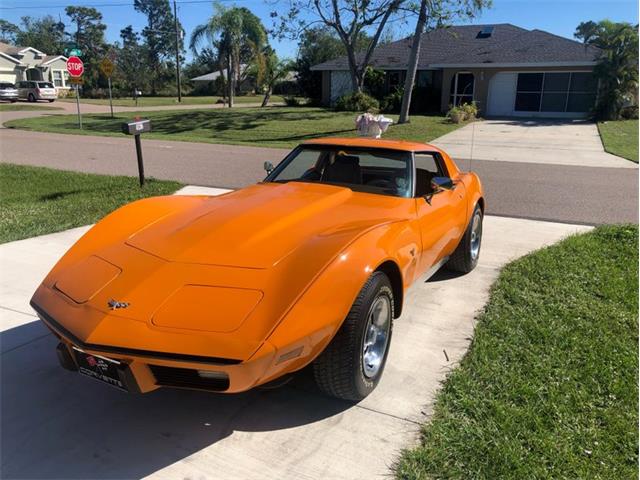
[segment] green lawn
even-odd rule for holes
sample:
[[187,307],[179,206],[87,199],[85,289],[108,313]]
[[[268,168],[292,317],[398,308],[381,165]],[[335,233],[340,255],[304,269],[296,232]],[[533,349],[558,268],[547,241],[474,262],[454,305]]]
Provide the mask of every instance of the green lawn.
[[639,159],[638,145],[639,137],[639,123],[637,119],[635,120],[626,120],[602,122],[598,123],[599,132],[606,151],[610,153],[630,160],[638,164]]
[[[354,122],[356,114],[352,112],[335,112],[329,109],[298,107],[271,107],[262,109],[254,108],[205,110],[136,112],[118,113],[113,120],[108,114],[83,115],[84,130],[78,130],[75,116],[69,115],[13,120],[4,124],[10,127],[60,133],[120,136],[120,124],[138,115],[152,120],[152,131],[144,137],[171,140],[277,147],[291,147],[303,140],[326,136],[355,136]],[[443,116],[412,116],[409,124],[391,126],[384,138],[423,141],[431,140],[462,126],[449,123]]]
[[518,260],[505,267],[492,290],[489,302],[480,316],[471,348],[459,366],[450,373],[437,397],[431,422],[423,427],[421,445],[404,453],[396,467],[396,477],[406,479],[636,479],[638,474],[638,226],[603,226],[592,232],[570,238]]
[[51,106],[47,104],[36,104],[14,103],[0,103],[0,111],[20,111],[43,110],[60,110],[60,107]]
[[[216,96],[182,96],[182,102],[178,102],[177,97],[139,97],[137,107],[180,105],[206,105],[215,104],[222,97]],[[240,104],[245,103],[252,103],[261,104],[263,97],[259,95],[235,96],[233,101]],[[113,106],[135,107],[137,103],[131,98],[113,98]],[[85,103],[103,105],[109,105],[109,99],[88,99],[80,98],[81,103]],[[284,102],[283,96],[273,95],[270,101],[272,103],[280,103]],[[71,96],[66,98],[59,99],[60,101],[75,102],[75,97]]]
[[111,211],[122,205],[137,199],[152,196],[170,194],[180,188],[181,183],[149,179],[143,188],[139,188],[138,179],[133,177],[95,175],[8,164],[0,164],[0,243],[41,235],[93,223]]

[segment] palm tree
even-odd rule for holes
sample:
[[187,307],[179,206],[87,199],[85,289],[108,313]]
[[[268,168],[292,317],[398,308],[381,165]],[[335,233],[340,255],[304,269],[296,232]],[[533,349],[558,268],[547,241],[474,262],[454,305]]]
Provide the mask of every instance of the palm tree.
[[214,15],[205,23],[197,26],[192,33],[190,40],[190,47],[196,55],[199,43],[207,42],[214,48],[217,53],[220,74],[224,76],[226,68],[226,83],[229,107],[233,107],[233,99],[242,77],[241,65],[250,63],[266,42],[266,31],[259,18],[246,8],[242,7],[227,8],[217,3],[214,6]]
[[261,107],[267,107],[275,85],[286,77],[294,68],[293,63],[287,59],[279,59],[276,53],[270,46],[266,46],[256,57],[254,66],[252,68],[250,73],[255,76],[258,87],[262,88],[264,95]]
[[625,22],[616,23],[608,20],[597,22],[583,22],[577,28],[574,36],[582,40],[585,44],[594,45],[601,49],[602,53],[594,70],[594,75],[600,82],[596,113],[600,119],[611,120],[618,119],[626,102],[637,103],[638,91],[638,27]]

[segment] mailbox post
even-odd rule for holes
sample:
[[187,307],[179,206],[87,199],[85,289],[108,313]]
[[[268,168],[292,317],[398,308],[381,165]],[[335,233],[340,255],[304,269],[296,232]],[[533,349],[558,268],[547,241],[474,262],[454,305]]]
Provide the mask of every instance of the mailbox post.
[[147,119],[137,119],[132,122],[122,123],[122,129],[123,133],[134,136],[136,149],[137,161],[138,165],[140,186],[143,186],[145,182],[144,169],[141,144],[140,136],[142,133],[151,131],[151,122]]

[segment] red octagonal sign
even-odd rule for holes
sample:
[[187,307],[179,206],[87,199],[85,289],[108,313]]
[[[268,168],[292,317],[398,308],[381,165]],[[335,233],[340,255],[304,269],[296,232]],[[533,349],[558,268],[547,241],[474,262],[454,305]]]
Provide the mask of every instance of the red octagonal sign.
[[84,71],[84,66],[82,61],[78,56],[72,56],[67,60],[66,64],[67,70],[72,77],[81,77]]

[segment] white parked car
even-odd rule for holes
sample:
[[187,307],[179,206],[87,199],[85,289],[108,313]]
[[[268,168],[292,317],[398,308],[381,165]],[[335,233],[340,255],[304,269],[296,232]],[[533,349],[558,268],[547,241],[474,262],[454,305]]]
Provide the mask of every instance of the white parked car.
[[19,99],[35,102],[39,100],[45,100],[52,102],[56,100],[57,96],[57,92],[54,86],[51,82],[43,81],[22,81],[18,83],[18,93]]
[[5,82],[0,82],[0,100],[15,102],[18,100],[18,91],[13,83]]

